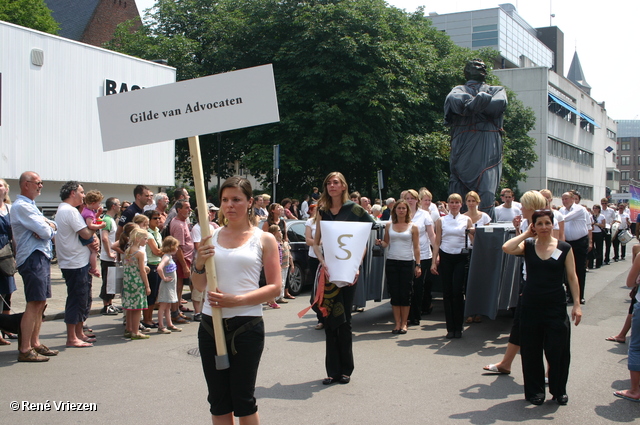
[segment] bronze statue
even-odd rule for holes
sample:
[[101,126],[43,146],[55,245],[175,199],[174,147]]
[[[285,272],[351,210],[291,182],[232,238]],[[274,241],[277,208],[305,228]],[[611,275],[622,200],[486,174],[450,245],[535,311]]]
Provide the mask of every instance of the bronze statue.
[[505,87],[485,85],[486,73],[486,66],[481,59],[472,59],[466,65],[464,71],[467,83],[453,88],[446,98],[444,108],[446,125],[450,126],[451,144],[449,193],[458,193],[464,198],[466,193],[473,190],[479,194],[481,201],[479,208],[494,218],[493,210],[495,195],[500,183],[502,167],[502,152],[503,148],[502,133],[503,115],[507,105],[507,97]]

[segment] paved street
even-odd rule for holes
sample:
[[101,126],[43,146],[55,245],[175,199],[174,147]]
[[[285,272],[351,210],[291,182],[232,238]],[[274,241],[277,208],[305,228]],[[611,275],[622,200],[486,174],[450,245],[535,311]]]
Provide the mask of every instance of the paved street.
[[[582,325],[572,328],[572,362],[568,391],[570,399],[568,407],[548,401],[543,406],[533,406],[523,400],[523,381],[518,358],[509,377],[483,374],[482,366],[499,360],[503,354],[511,322],[507,313],[496,320],[470,325],[460,340],[445,340],[442,303],[436,303],[433,315],[425,317],[420,328],[412,327],[406,335],[391,335],[391,311],[388,302],[377,303],[369,302],[365,312],[354,315],[356,369],[349,385],[322,386],[320,382],[324,375],[324,332],[314,330],[315,320],[311,314],[299,320],[295,314],[308,304],[308,296],[302,296],[279,309],[265,311],[267,339],[256,390],[262,422],[266,424],[497,424],[519,422],[530,424],[579,424],[632,423],[640,419],[640,404],[614,398],[611,392],[629,386],[629,376],[626,366],[626,345],[607,342],[604,338],[619,332],[628,308],[628,291],[623,284],[631,261],[623,261],[587,274],[587,301]],[[64,324],[60,319],[43,323],[43,343],[62,352],[45,364],[16,363],[16,345],[0,347],[0,372],[3,378],[0,393],[0,416],[5,424],[88,424],[134,423],[145,424],[210,424],[205,386],[197,353],[196,324],[184,325],[184,332],[167,335],[151,334],[150,340],[128,341],[123,338],[122,316],[93,315],[88,322],[99,337],[95,347],[86,349],[65,348]],[[63,310],[65,287],[54,267],[54,294],[47,312],[50,316]],[[55,410],[54,402],[97,403],[94,412],[61,412]],[[10,401],[53,404],[50,412],[11,411]],[[15,296],[16,311],[21,311],[22,290],[20,284]],[[101,306],[96,296],[95,310]]]

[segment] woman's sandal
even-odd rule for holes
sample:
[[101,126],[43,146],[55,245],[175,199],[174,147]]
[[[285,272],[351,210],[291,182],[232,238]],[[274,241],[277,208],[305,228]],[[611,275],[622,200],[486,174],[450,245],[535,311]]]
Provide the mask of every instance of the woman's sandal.
[[511,372],[512,371],[508,370],[499,367],[494,364],[490,364],[482,368],[484,369],[484,370],[495,373],[504,374],[510,374]]
[[626,338],[621,339],[616,337],[617,336],[610,336],[612,337],[607,337],[605,340],[607,341],[620,343],[623,344],[626,342]]

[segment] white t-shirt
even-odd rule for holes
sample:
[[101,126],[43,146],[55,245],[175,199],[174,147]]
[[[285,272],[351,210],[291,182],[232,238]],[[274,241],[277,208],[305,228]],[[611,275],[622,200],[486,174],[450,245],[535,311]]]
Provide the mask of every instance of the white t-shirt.
[[[597,217],[597,223],[593,222],[596,224],[604,225],[606,224],[606,220],[604,216],[601,214],[600,213]],[[593,228],[592,232],[595,233],[599,233],[603,232],[602,228],[598,226],[594,225],[593,224]]]
[[79,238],[78,232],[88,226],[79,211],[66,202],[62,202],[58,207],[56,214],[56,222],[58,229],[55,239],[56,249],[59,267],[62,269],[78,269],[89,265],[90,253],[88,246],[83,246]]
[[422,209],[418,209],[412,219],[412,223],[413,223],[418,227],[419,235],[420,255],[420,259],[423,260],[432,259],[431,242],[428,235],[426,231],[427,226],[433,226],[433,221],[431,217],[430,213]]
[[560,230],[559,223],[564,221],[564,216],[557,210],[552,210],[554,217],[553,230]]
[[460,254],[465,247],[465,231],[471,218],[459,212],[455,217],[450,213],[445,216],[440,218],[442,232],[440,250],[449,254]]
[[617,213],[616,212],[616,216],[615,220],[620,222],[618,229],[620,231],[624,230],[628,228],[628,223],[629,215],[625,212],[621,213],[623,214]]
[[606,229],[610,229],[616,216],[616,211],[613,209],[608,207],[603,209],[602,208],[601,214],[605,217],[606,223]]
[[[489,215],[483,212],[481,212],[481,216],[479,220],[477,222],[473,223],[475,228],[476,227],[488,225],[490,222],[491,224],[491,219]],[[469,238],[468,244],[468,248],[471,249],[473,248],[473,244]]]
[[497,206],[494,210],[497,222],[512,222],[515,217],[522,215],[521,210],[512,204],[511,208],[507,208],[503,205]]
[[[315,238],[316,229],[316,225],[315,220],[310,218],[305,222],[305,226],[310,228],[311,232],[312,238]],[[317,257],[313,248],[313,246],[309,246],[309,252],[308,250],[309,257],[313,258],[317,258]]]
[[[202,239],[201,233],[201,229],[199,223],[192,228],[191,233],[192,242],[195,243],[200,243]],[[209,223],[210,234],[212,235],[216,228],[212,223]]]

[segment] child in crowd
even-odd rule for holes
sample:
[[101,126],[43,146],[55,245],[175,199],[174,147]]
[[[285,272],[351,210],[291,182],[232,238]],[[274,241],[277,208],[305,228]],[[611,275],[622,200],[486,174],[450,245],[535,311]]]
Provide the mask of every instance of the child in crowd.
[[274,234],[278,243],[281,248],[282,255],[281,256],[281,268],[282,284],[280,297],[276,299],[276,302],[281,303],[288,303],[285,298],[295,298],[288,294],[288,289],[285,288],[287,281],[288,274],[293,272],[293,260],[291,257],[291,249],[290,245],[288,241],[283,239],[281,230]]
[[150,336],[140,333],[139,327],[141,316],[141,310],[148,308],[147,297],[150,293],[150,288],[147,276],[147,272],[144,260],[144,247],[147,242],[147,232],[139,227],[133,229],[129,236],[129,246],[125,251],[124,259],[123,263],[124,267],[123,292],[122,296],[123,306],[126,312],[126,326],[125,337],[129,337],[133,340],[144,339],[148,339]]
[[[179,247],[178,240],[168,235],[162,242],[162,251],[164,254],[157,268],[158,275],[160,276],[161,281],[158,293],[158,301],[159,305],[158,312],[158,328],[157,332],[161,334],[169,334],[173,332],[180,332],[183,330],[173,325],[171,318],[171,304],[178,301],[176,286],[176,272],[177,266],[173,260],[172,256],[176,254]],[[166,327],[163,325],[166,318]]]
[[[102,208],[101,203],[104,197],[100,191],[92,190],[87,192],[84,200],[84,204],[80,207],[80,212],[86,223],[89,230],[95,232],[106,227],[106,223],[101,219],[99,218],[102,213]],[[87,239],[87,243],[91,251],[90,260],[90,266],[89,273],[94,276],[99,278],[101,275],[97,265],[97,260],[99,252],[99,247],[97,250]],[[82,244],[85,244],[84,239]]]
[[[268,231],[273,234],[278,242],[278,248],[279,254],[280,264],[282,264],[283,258],[282,234],[278,225],[273,224],[268,227]],[[266,303],[270,307],[274,309],[279,309],[280,307],[274,298]],[[278,299],[282,302],[284,294],[282,288],[281,290],[281,295]],[[284,283],[282,287],[284,288]]]
[[119,257],[119,261],[122,261],[124,257],[124,253],[129,243],[129,239],[130,233],[135,229],[140,227],[133,222],[129,222],[123,227],[123,231],[121,234],[119,239],[113,244],[111,248],[118,253]]

